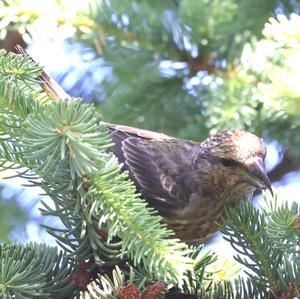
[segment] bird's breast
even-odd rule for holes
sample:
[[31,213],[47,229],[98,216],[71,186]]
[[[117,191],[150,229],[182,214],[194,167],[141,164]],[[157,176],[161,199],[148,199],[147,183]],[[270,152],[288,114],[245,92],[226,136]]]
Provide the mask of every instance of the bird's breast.
[[183,209],[174,209],[171,217],[164,218],[164,221],[170,229],[174,230],[177,237],[178,237],[182,240],[186,241],[206,239],[218,230],[218,225],[221,221],[221,219],[225,214],[225,208],[230,205],[231,206],[243,200],[247,200],[252,198],[252,192],[248,193],[235,193],[227,194],[223,194],[218,198],[211,196],[200,197],[195,194],[193,194],[190,198],[189,204]]
[[218,230],[218,222],[224,214],[224,202],[218,202],[211,200],[206,200],[201,199],[197,204],[192,201],[186,208],[179,210],[174,210],[173,214],[171,218],[163,218],[168,227],[175,231],[176,236],[183,240],[187,241],[192,240],[199,239],[203,239],[214,233]]

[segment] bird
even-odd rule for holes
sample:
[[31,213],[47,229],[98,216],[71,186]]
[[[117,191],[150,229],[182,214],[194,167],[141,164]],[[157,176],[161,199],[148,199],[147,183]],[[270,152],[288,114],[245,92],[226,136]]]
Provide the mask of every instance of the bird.
[[[218,230],[218,224],[225,215],[226,208],[234,205],[243,200],[251,200],[256,190],[268,189],[273,196],[272,186],[268,177],[265,165],[266,147],[262,139],[249,132],[236,129],[225,130],[217,133],[200,142],[180,139],[163,134],[133,127],[102,122],[111,134],[113,142],[112,152],[123,166],[123,170],[128,171],[130,178],[134,183],[138,191],[144,198],[161,216],[164,223],[175,232],[175,236],[184,241],[191,243],[206,240]],[[38,78],[44,91],[57,103],[62,99],[72,100],[71,96],[65,92],[55,80],[43,70]],[[16,52],[23,56],[27,56],[34,61],[21,46],[16,46]]]
[[200,142],[180,139],[163,134],[128,126],[104,123],[111,134],[114,145],[111,150],[123,166],[123,170],[127,170],[137,189],[150,206],[157,210],[166,226],[173,230],[180,240],[188,242],[204,242],[218,230],[218,224],[225,215],[226,208],[234,205],[243,200],[251,200],[256,190],[268,189],[273,194],[271,184],[265,167],[266,147],[263,140],[250,132],[236,129],[225,130],[217,133]]

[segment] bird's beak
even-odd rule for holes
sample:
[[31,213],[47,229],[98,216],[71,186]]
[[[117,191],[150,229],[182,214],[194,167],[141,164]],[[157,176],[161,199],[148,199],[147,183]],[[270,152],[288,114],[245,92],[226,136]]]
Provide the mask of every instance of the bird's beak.
[[259,157],[248,159],[245,163],[247,171],[247,175],[250,184],[258,188],[259,189],[268,189],[273,197],[273,192],[270,180],[269,181],[265,167],[263,158]]

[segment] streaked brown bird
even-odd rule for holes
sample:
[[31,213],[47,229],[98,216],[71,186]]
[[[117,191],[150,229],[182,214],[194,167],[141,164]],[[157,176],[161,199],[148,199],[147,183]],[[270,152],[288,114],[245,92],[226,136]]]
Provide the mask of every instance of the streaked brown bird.
[[176,236],[185,241],[203,240],[218,230],[218,222],[224,215],[225,207],[243,200],[251,200],[255,190],[268,188],[272,194],[271,184],[266,173],[265,164],[266,149],[262,139],[248,132],[234,129],[220,132],[208,138],[201,143],[174,138],[163,134],[121,125],[107,124],[107,126],[112,133],[114,143],[113,152],[128,171],[138,190],[149,203],[153,207],[158,210],[167,226],[175,231]]
[[[203,240],[218,230],[218,222],[224,215],[225,207],[236,203],[242,200],[251,200],[255,190],[268,188],[273,195],[271,185],[266,172],[265,165],[266,148],[262,140],[249,132],[234,129],[220,132],[199,143],[187,140],[182,140],[162,134],[136,128],[121,125],[107,124],[107,128],[113,133],[113,140],[115,144],[112,150],[128,171],[138,190],[151,205],[156,208],[169,228],[173,229],[177,237],[185,241]],[[72,99],[53,79],[43,71],[38,78],[43,82],[42,86],[46,93],[56,101],[63,99]],[[21,46],[16,46],[16,52],[22,55],[27,55]]]

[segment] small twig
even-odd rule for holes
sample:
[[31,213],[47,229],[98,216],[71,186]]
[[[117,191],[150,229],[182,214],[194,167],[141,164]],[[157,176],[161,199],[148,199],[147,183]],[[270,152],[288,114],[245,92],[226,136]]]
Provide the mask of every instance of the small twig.
[[[43,82],[41,85],[43,89],[49,96],[51,98],[56,102],[58,102],[65,99],[71,100],[73,98],[68,94],[67,94],[59,84],[50,76],[44,71],[42,71],[41,75],[37,78]],[[36,61],[19,45],[18,44],[15,48],[17,53],[23,56],[28,56],[34,62]]]

